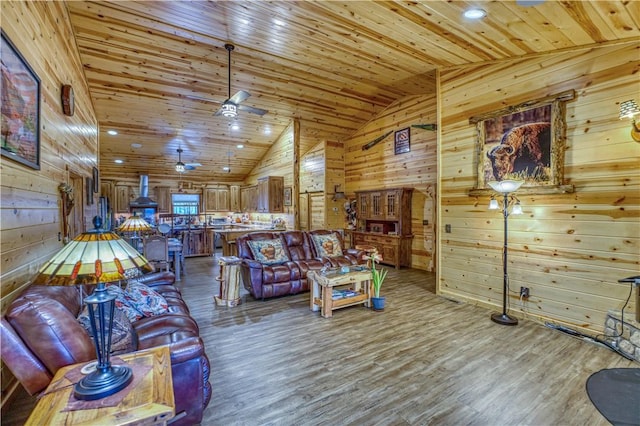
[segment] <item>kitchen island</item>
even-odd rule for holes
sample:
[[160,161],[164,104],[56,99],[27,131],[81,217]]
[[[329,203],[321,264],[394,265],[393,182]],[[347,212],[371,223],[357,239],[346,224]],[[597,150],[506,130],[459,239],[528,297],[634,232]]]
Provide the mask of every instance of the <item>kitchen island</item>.
[[256,225],[234,224],[227,224],[221,229],[215,229],[215,238],[220,238],[222,249],[222,256],[237,256],[236,239],[240,236],[248,233],[259,232],[281,232],[287,229],[275,229],[271,227]]

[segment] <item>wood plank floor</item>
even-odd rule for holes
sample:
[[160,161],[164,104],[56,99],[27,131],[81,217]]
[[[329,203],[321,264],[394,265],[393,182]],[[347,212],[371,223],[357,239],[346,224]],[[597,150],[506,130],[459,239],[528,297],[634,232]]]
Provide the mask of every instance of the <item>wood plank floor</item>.
[[[187,258],[187,273],[179,285],[200,328],[212,366],[211,379],[213,395],[202,425],[549,425],[609,425],[591,403],[585,391],[586,380],[591,374],[604,368],[638,367],[638,363],[631,362],[605,348],[577,339],[524,319],[515,327],[506,327],[490,322],[490,312],[482,308],[461,304],[436,296],[434,274],[411,269],[391,270],[382,291],[387,298],[387,308],[381,314],[362,307],[349,307],[334,312],[333,318],[326,319],[309,310],[308,293],[258,302],[243,292],[243,304],[235,308],[217,307],[212,299],[219,289],[213,277],[218,275],[217,261],[213,257]],[[33,406],[33,399],[23,394],[2,419],[2,425],[22,425]]]

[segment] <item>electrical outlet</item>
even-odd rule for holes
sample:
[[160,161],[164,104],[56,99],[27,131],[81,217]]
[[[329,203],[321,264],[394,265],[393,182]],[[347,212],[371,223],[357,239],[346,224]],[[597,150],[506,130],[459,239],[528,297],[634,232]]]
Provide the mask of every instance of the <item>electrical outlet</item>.
[[451,227],[451,225],[449,224],[445,224],[445,231],[446,233],[450,233],[452,232]]
[[528,298],[530,295],[529,288],[527,287],[520,287],[520,297],[523,298]]
[[429,221],[428,220],[424,220],[423,219],[422,224],[426,226],[427,225],[429,225]]

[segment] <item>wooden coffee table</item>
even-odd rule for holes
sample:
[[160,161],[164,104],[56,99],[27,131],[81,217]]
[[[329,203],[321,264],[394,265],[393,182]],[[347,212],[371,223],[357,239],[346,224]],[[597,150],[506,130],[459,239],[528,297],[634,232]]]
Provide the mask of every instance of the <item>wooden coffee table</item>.
[[70,395],[73,391],[73,384],[66,379],[65,374],[75,368],[86,363],[70,365],[59,369],[52,381],[28,419],[25,425],[69,425],[73,424],[92,425],[164,425],[175,416],[175,412],[170,353],[168,345],[154,348],[117,356],[130,365],[143,365],[151,368],[135,388],[131,390],[118,406],[70,411],[62,411],[66,406]]
[[[344,273],[337,271],[333,271],[323,274],[319,271],[310,271],[306,274],[311,284],[310,299],[310,308],[313,312],[320,310],[322,317],[331,319],[333,310],[353,305],[364,304],[364,306],[369,307],[371,298],[371,271],[367,270]],[[357,294],[352,296],[337,299],[333,299],[333,291],[334,287],[345,287],[348,286]]]

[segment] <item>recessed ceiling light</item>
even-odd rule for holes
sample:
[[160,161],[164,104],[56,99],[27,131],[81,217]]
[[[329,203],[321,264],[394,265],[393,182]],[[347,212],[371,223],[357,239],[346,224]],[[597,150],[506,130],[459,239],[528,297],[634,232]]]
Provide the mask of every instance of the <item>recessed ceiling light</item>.
[[116,135],[119,133],[115,130],[109,130],[106,132],[110,135]]
[[463,14],[465,18],[472,19],[480,19],[486,16],[488,14],[483,9],[475,8],[471,9],[467,9]]
[[239,150],[240,149],[244,148],[244,145],[243,144],[239,144],[236,146]]
[[224,166],[223,169],[225,171],[230,171],[230,167]]
[[120,159],[117,159],[113,161],[117,164],[122,164],[124,161]]
[[275,25],[280,26],[286,26],[286,23],[283,21],[279,19],[274,19],[274,21],[273,21]]
[[267,126],[264,130],[264,134],[266,135],[270,135],[271,133],[271,129],[268,127]]
[[133,148],[140,148],[143,146],[139,143],[132,143],[131,146]]

